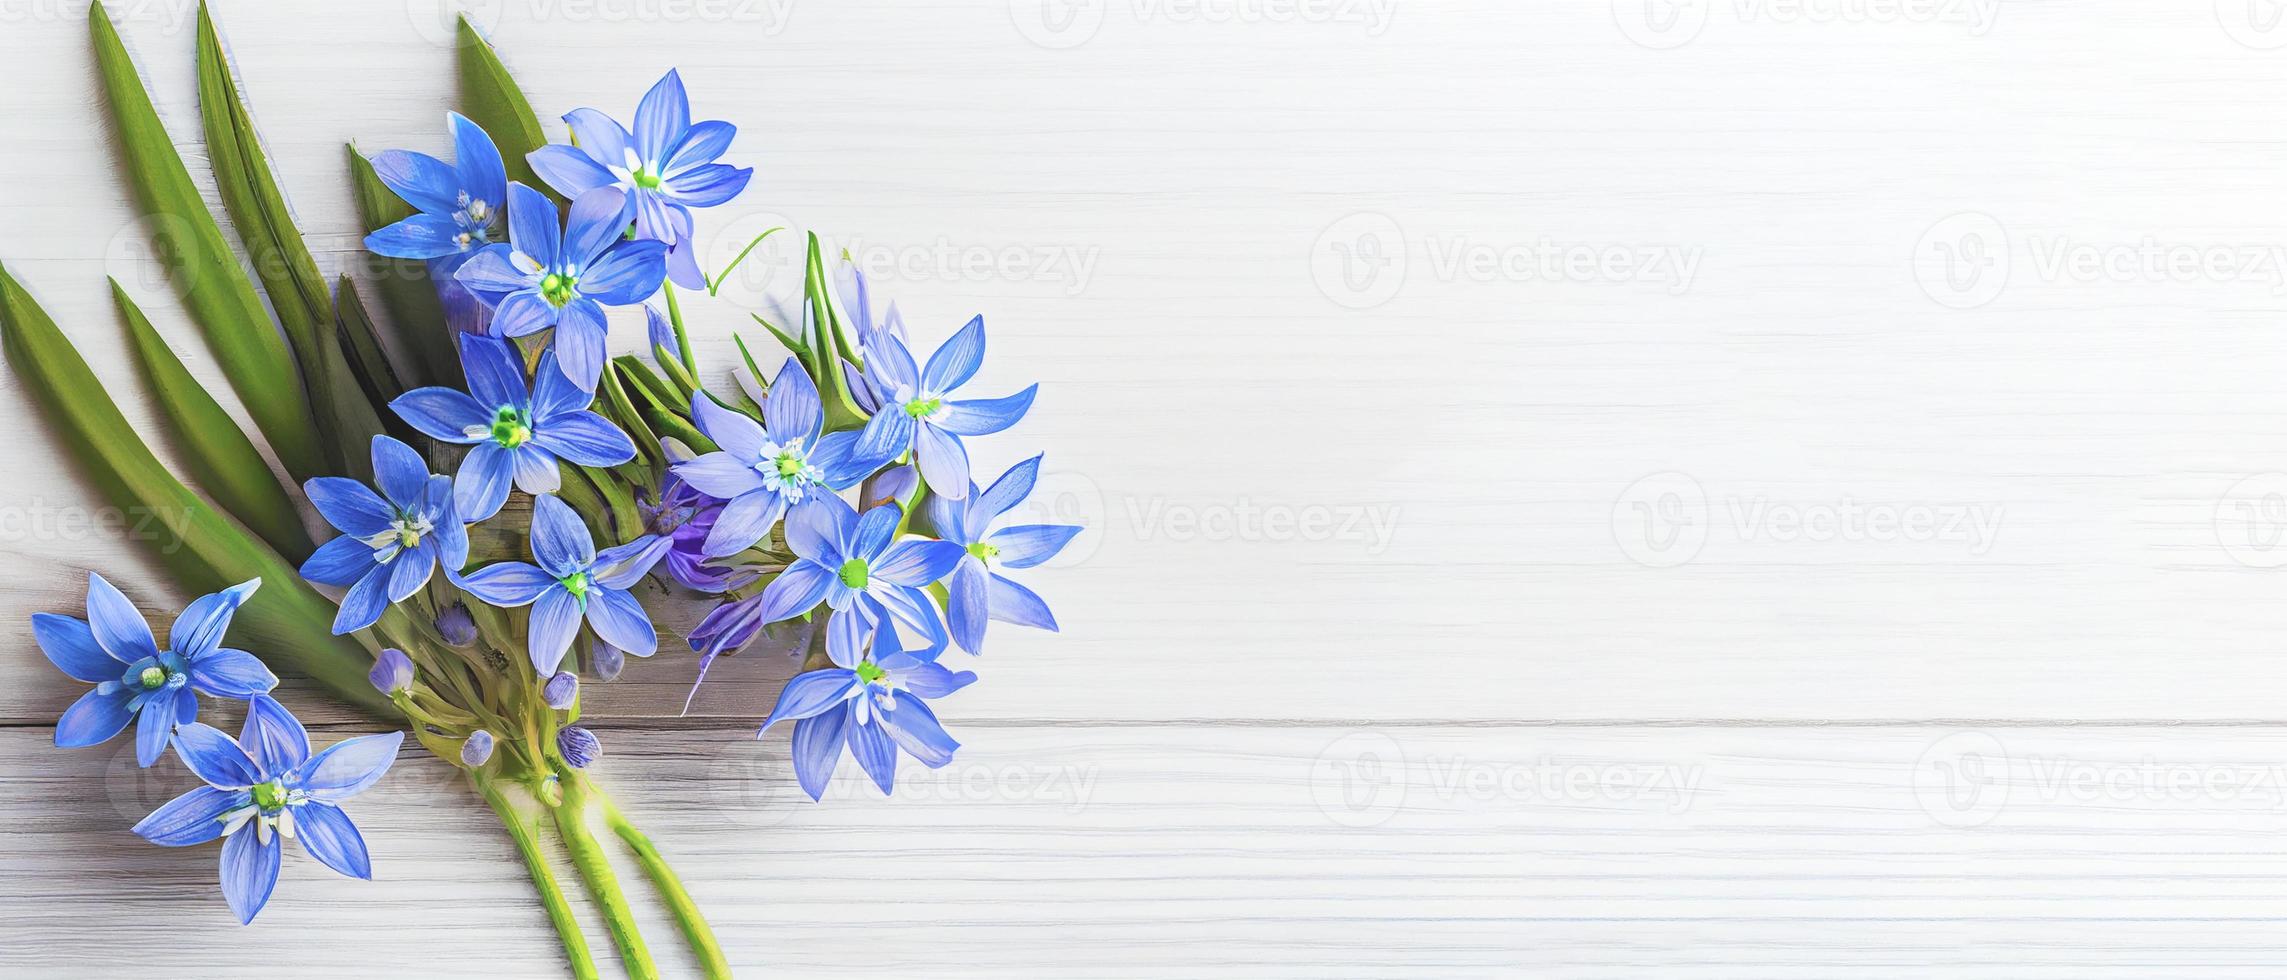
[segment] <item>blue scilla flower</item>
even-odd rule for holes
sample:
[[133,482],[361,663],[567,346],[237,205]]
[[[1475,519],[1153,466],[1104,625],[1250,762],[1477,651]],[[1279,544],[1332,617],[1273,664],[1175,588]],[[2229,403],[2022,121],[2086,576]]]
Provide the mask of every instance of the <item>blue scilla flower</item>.
[[1052,612],[1037,594],[1000,574],[999,569],[1027,569],[1053,558],[1081,529],[1077,526],[1044,524],[1018,525],[987,532],[992,522],[1022,503],[1036,484],[1041,457],[1036,456],[1013,467],[982,492],[971,486],[965,498],[957,500],[932,495],[928,505],[931,520],[942,539],[962,547],[966,551],[950,577],[947,610],[952,639],[966,652],[980,653],[988,619],[1054,631],[1058,628]]
[[721,449],[675,465],[674,474],[700,492],[727,501],[703,544],[704,555],[718,558],[735,554],[758,542],[792,508],[854,485],[871,467],[857,469],[850,466],[857,432],[822,433],[823,414],[819,392],[795,358],[788,358],[766,396],[763,423],[702,396],[692,400],[694,422]]
[[461,464],[454,481],[454,507],[462,522],[475,523],[494,517],[506,500],[511,483],[530,494],[552,493],[560,486],[559,459],[586,466],[614,466],[634,458],[634,443],[600,414],[587,410],[594,400],[556,369],[554,352],[543,353],[535,377],[535,385],[528,393],[520,359],[506,340],[461,334],[459,340],[468,393],[439,387],[417,389],[392,400],[391,407],[412,427],[443,442],[474,446]]
[[918,367],[904,341],[886,330],[876,331],[868,346],[864,375],[874,411],[853,452],[859,461],[878,465],[911,450],[922,476],[936,495],[960,499],[970,486],[970,463],[960,437],[1000,432],[1020,420],[1032,404],[1038,385],[1033,385],[1016,394],[997,399],[951,400],[948,396],[974,376],[980,366],[986,344],[982,317],[976,317],[931,355],[925,367]]
[[533,606],[528,633],[528,652],[536,671],[545,676],[556,670],[579,632],[583,618],[600,639],[636,656],[648,656],[656,651],[657,635],[647,613],[628,591],[667,553],[668,539],[651,534],[598,553],[589,530],[572,508],[550,494],[535,499],[531,529],[531,551],[537,563],[505,562],[488,565],[458,580],[460,587],[489,604],[505,607]]
[[630,197],[615,188],[598,188],[574,198],[565,224],[559,229],[554,208],[540,192],[519,184],[510,184],[510,243],[492,246],[470,260],[456,275],[456,280],[493,306],[492,333],[508,337],[522,337],[551,327],[559,366],[584,392],[594,392],[606,357],[607,323],[603,305],[635,305],[657,290],[665,274],[665,246],[656,242],[623,240],[630,209]]
[[187,767],[206,784],[160,806],[132,829],[151,843],[172,847],[192,846],[223,838],[220,874],[225,899],[242,924],[250,922],[268,901],[279,875],[285,839],[296,839],[312,857],[345,876],[370,880],[372,873],[367,849],[360,833],[338,804],[374,785],[393,764],[403,739],[402,731],[346,739],[313,756],[305,727],[275,700],[261,694],[254,698],[239,739],[204,724],[186,724],[175,737],[177,752]]
[[897,754],[900,750],[933,769],[948,764],[959,746],[925,702],[955,692],[975,680],[974,672],[957,672],[898,648],[894,631],[885,626],[872,634],[872,649],[860,659],[845,652],[834,656],[834,666],[800,674],[788,682],[757,738],[781,721],[794,720],[793,761],[798,783],[811,798],[819,800],[846,746],[875,785],[886,794],[893,791]]
[[246,699],[275,688],[278,680],[252,653],[220,646],[234,613],[261,585],[258,578],[194,600],[175,620],[169,632],[170,649],[161,651],[143,617],[121,592],[99,574],[89,574],[86,620],[42,612],[31,617],[37,642],[50,661],[70,677],[97,685],[63,713],[53,739],[60,748],[86,747],[110,740],[135,719],[138,765],[148,767],[163,754],[176,725],[194,722],[198,710],[193,691],[230,699]]
[[637,109],[633,134],[604,113],[586,107],[563,116],[578,145],[547,145],[527,155],[528,162],[543,180],[567,197],[578,197],[600,187],[616,187],[632,197],[635,237],[668,245],[668,273],[675,283],[691,289],[705,289],[707,285],[696,261],[691,210],[727,203],[747,186],[753,170],[716,163],[736,134],[736,127],[726,121],[691,122],[689,100],[678,72],[670,71],[645,95]]
[[458,113],[447,112],[447,122],[454,141],[456,162],[452,165],[422,153],[400,150],[383,151],[372,159],[375,175],[418,213],[369,234],[364,247],[383,256],[412,259],[432,259],[475,252],[501,240],[507,203],[507,182],[503,160],[492,140],[478,125]]
[[338,635],[372,626],[390,604],[403,601],[427,584],[440,561],[450,573],[466,563],[469,545],[465,527],[456,513],[452,478],[431,474],[419,453],[394,438],[376,434],[370,447],[378,494],[352,479],[320,476],[306,482],[304,491],[323,517],[343,534],[318,548],[301,566],[300,573],[311,582],[347,588],[331,630]]
[[834,611],[827,622],[829,651],[854,663],[875,625],[901,624],[928,638],[931,657],[946,646],[947,637],[933,602],[923,589],[950,573],[964,553],[960,546],[939,540],[892,540],[903,513],[895,503],[874,507],[861,516],[835,495],[820,494],[815,503],[793,511],[787,518],[786,541],[799,558],[765,587],[758,617],[762,623],[781,621],[809,611],[824,603]]

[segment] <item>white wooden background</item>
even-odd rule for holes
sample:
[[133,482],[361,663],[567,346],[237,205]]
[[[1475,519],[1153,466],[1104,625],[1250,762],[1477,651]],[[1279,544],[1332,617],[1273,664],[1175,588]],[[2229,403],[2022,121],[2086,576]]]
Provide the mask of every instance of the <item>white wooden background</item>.
[[[931,342],[981,311],[993,333],[980,391],[1043,382],[1033,417],[977,454],[990,469],[1047,451],[1046,511],[1090,525],[1067,558],[1033,576],[1066,632],[996,631],[977,686],[942,706],[965,751],[886,802],[847,773],[821,805],[793,791],[782,737],[748,738],[788,668],[753,657],[724,664],[689,718],[675,718],[692,661],[662,655],[596,695],[606,779],[682,867],[743,974],[1031,976],[2277,976],[2287,965],[2287,693],[2287,549],[2287,28],[2269,0],[1585,0],[1557,3],[1234,0],[488,0],[471,6],[546,117],[585,104],[622,116],[666,67],[680,66],[703,116],[735,120],[753,189],[705,219],[715,263],[774,222],[819,229],[869,262]],[[31,644],[28,613],[77,609],[85,570],[102,569],[163,622],[185,598],[98,515],[11,379],[0,399],[10,463],[0,492],[0,972],[12,976],[553,976],[561,960],[506,841],[440,765],[414,757],[358,805],[380,880],[348,882],[297,856],[257,925],[233,927],[213,883],[214,852],[148,848],[126,826],[190,782],[178,769],[135,770],[123,747],[55,751],[49,726],[76,693]],[[102,277],[120,276],[204,377],[211,362],[158,283],[99,116],[80,0],[0,0],[0,252],[124,394],[136,391]],[[280,173],[328,269],[358,267],[340,144],[439,150],[453,62],[437,0],[348,4],[227,2],[216,6]],[[169,126],[199,170],[188,0],[123,0],[113,6]],[[702,313],[703,356],[723,366],[745,307],[792,275],[781,250]],[[686,972],[663,920],[652,945]]]

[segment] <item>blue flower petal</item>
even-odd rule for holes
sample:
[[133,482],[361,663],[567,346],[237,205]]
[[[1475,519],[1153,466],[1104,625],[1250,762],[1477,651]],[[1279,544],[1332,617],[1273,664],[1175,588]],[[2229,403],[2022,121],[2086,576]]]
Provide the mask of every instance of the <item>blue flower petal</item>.
[[257,769],[265,775],[283,775],[302,765],[310,757],[311,747],[306,727],[276,699],[266,695],[250,699],[248,712],[240,735],[239,744],[255,762]]
[[967,652],[973,654],[981,653],[989,615],[989,601],[988,597],[989,571],[975,558],[963,557],[953,573],[949,583],[947,617],[950,633],[954,642]]
[[193,774],[209,785],[227,789],[243,789],[264,781],[266,775],[240,744],[218,729],[202,723],[193,723],[180,727],[175,733],[174,742],[178,755]]
[[572,198],[601,187],[608,187],[617,184],[617,178],[580,148],[563,144],[550,144],[529,153],[525,159],[539,177],[560,194]]
[[988,543],[999,549],[998,558],[1004,567],[1018,569],[1034,567],[1054,557],[1083,528],[1072,525],[1042,525],[1014,525],[996,532],[987,538]]
[[359,539],[345,535],[334,538],[320,546],[302,565],[299,570],[302,577],[314,583],[339,587],[352,585],[376,566],[373,548]]
[[509,293],[500,299],[494,310],[491,332],[503,337],[522,338],[557,325],[562,317],[561,309],[549,302],[537,288],[528,288]]
[[898,747],[930,768],[940,768],[950,762],[960,745],[944,729],[932,710],[919,698],[906,691],[897,691],[891,696],[896,705],[894,709],[876,712],[875,717]]
[[243,700],[274,689],[279,680],[258,657],[246,651],[228,648],[218,648],[192,660],[189,666],[190,687],[211,696],[239,700]]
[[963,400],[949,401],[932,423],[937,428],[960,436],[979,436],[1003,431],[1022,419],[1033,403],[1038,387],[1036,383],[1013,395],[995,399]]
[[[628,151],[635,143],[626,129],[616,121],[593,108],[581,108],[568,113],[563,117],[577,144],[577,149],[604,166],[625,166]],[[571,196],[568,188],[559,187],[559,191],[565,191]]]
[[897,406],[884,406],[882,410],[871,417],[860,435],[852,454],[853,464],[873,468],[889,462],[912,447],[917,426],[914,419]]
[[885,624],[871,615],[862,607],[834,610],[827,623],[827,649],[831,662],[844,669],[853,669],[863,658],[869,633],[880,630]]
[[983,359],[986,339],[982,316],[975,316],[959,331],[932,354],[922,373],[922,388],[930,393],[941,394],[955,390],[975,375]]
[[325,803],[311,802],[296,809],[294,822],[298,840],[306,852],[328,867],[347,877],[370,880],[372,876],[369,854],[361,835],[345,813],[337,807]]
[[637,107],[633,132],[635,149],[646,164],[657,164],[665,161],[690,127],[690,114],[688,98],[678,72],[672,69],[648,91]]
[[831,711],[796,722],[792,742],[792,759],[799,786],[814,800],[819,800],[839,761],[849,725],[849,713],[846,709]]
[[392,528],[397,517],[395,508],[363,484],[349,478],[322,476],[311,479],[304,484],[305,495],[325,519],[334,527],[348,534],[361,537],[377,534]]
[[1056,632],[1060,628],[1044,600],[1025,587],[995,573],[989,586],[991,618],[999,621]]
[[489,440],[476,445],[465,457],[454,479],[454,507],[461,521],[472,523],[488,520],[498,513],[507,498],[515,464],[513,452]]
[[877,386],[886,398],[901,389],[917,389],[920,385],[919,371],[909,349],[903,340],[886,332],[877,332],[875,338],[869,342],[866,370],[880,382]]
[[673,543],[668,537],[655,535],[647,535],[637,540],[599,551],[591,569],[591,580],[607,588],[623,590],[631,588],[660,560],[667,555]]
[[90,573],[87,600],[88,624],[97,643],[114,658],[129,664],[158,654],[156,643],[142,615],[123,594],[99,574]]
[[[762,446],[774,441],[762,424],[744,413],[722,406],[712,396],[692,398],[692,414],[695,425],[725,453],[741,464],[752,465],[761,461]],[[731,496],[723,494],[712,494],[716,496]]]
[[663,188],[678,203],[686,207],[714,207],[729,202],[744,190],[751,181],[753,170],[721,164],[711,164],[694,168],[668,178]]
[[779,441],[798,440],[805,446],[813,444],[822,432],[823,414],[820,393],[797,359],[789,357],[781,368],[767,395],[765,410],[766,429]]
[[429,155],[403,150],[387,150],[373,156],[370,161],[377,176],[385,186],[419,211],[447,216],[457,208],[457,198],[461,188],[459,177],[453,167]]
[[511,182],[508,193],[510,239],[515,251],[522,252],[544,268],[555,266],[561,252],[561,232],[555,207],[543,193],[517,182]]
[[702,553],[709,558],[720,558],[737,554],[760,541],[786,512],[786,501],[781,495],[765,490],[755,490],[732,498],[721,510],[702,545]]
[[267,903],[276,885],[282,856],[283,836],[276,834],[263,835],[248,827],[228,837],[221,851],[220,878],[227,903],[242,924],[250,923]]
[[480,295],[492,298],[497,306],[498,297],[536,287],[541,275],[539,271],[521,266],[513,260],[514,248],[504,243],[488,246],[476,252],[455,270],[451,278],[460,285]]
[[392,572],[392,565],[376,565],[348,589],[341,600],[331,630],[336,635],[344,635],[372,626],[383,614],[389,604],[388,585]]
[[460,241],[461,225],[456,219],[443,214],[418,213],[375,231],[365,237],[363,244],[368,251],[390,258],[425,260],[461,253],[465,248]]
[[576,196],[570,205],[560,259],[563,264],[579,270],[579,287],[582,293],[595,294],[590,282],[595,275],[596,260],[615,242],[620,240],[632,219],[628,193],[614,187],[598,187]]
[[850,542],[858,522],[857,514],[847,503],[832,494],[810,494],[786,516],[786,540],[796,555],[837,568],[851,555]]
[[180,720],[178,698],[191,698],[189,694],[178,688],[162,688],[147,694],[142,705],[137,710],[136,744],[138,765],[147,768],[163,756]]
[[886,794],[893,792],[896,766],[896,752],[894,743],[879,724],[853,724],[848,727],[847,736],[849,748],[861,767],[881,791]]
[[554,576],[563,577],[586,571],[596,558],[591,532],[574,510],[554,495],[544,495],[535,499],[530,532],[531,550],[539,567]]
[[423,505],[430,473],[423,457],[404,443],[385,435],[374,435],[370,449],[372,462],[375,472],[375,483],[387,501],[401,511],[417,513]]
[[620,306],[637,304],[657,292],[667,273],[667,246],[657,241],[633,241],[621,243],[609,249],[582,276],[578,287],[583,294],[605,305]]
[[580,296],[573,298],[556,313],[556,329],[551,352],[557,360],[556,371],[583,392],[593,392],[598,384],[606,358],[608,323],[602,308],[591,298]]
[[822,601],[836,581],[834,573],[816,562],[805,559],[795,562],[768,584],[761,595],[762,606],[759,616],[764,623],[786,620],[814,608]]
[[51,662],[65,674],[77,680],[93,683],[116,680],[121,676],[125,665],[106,651],[96,641],[87,623],[74,617],[39,612],[31,617],[36,642]]
[[847,557],[862,559],[872,562],[878,561],[888,547],[903,516],[902,508],[895,503],[876,506],[865,511],[859,518],[846,546]]
[[125,705],[137,692],[130,688],[117,687],[108,692],[99,687],[85,694],[69,706],[58,721],[53,743],[59,748],[79,748],[103,743],[118,735],[133,717]]
[[455,169],[460,188],[468,193],[473,200],[485,202],[496,211],[506,204],[506,181],[504,161],[495,144],[480,126],[458,112],[448,112],[447,121],[454,140],[456,159]]
[[[672,468],[675,475],[693,488],[712,497],[729,500],[751,491],[762,491],[764,486],[761,476],[751,463],[742,461],[727,452],[719,451],[702,455],[694,459],[674,464]],[[694,405],[708,404],[709,398],[694,399]]]
[[249,791],[220,789],[212,786],[200,786],[162,805],[133,826],[132,832],[157,845],[171,847],[193,846],[210,842],[221,837],[224,824],[221,818],[229,812],[251,804]]
[[[982,519],[988,521],[1013,509],[1024,501],[1035,487],[1043,456],[1037,455],[1013,466],[984,491],[976,502],[976,510],[981,511]],[[981,533],[984,527],[980,524],[972,530],[972,534]]]
[[465,393],[442,387],[427,387],[408,392],[391,401],[390,406],[403,420],[417,430],[435,439],[454,444],[470,444],[482,439],[482,435],[469,435],[470,429],[487,430],[493,419],[493,413]]
[[557,416],[535,431],[532,444],[574,464],[601,467],[615,466],[632,460],[636,451],[632,440],[604,417],[594,412],[583,411]]
[[553,421],[564,416],[585,411],[595,400],[593,391],[581,389],[556,361],[557,353],[552,349],[542,354],[535,373],[531,405],[531,415],[535,429],[545,429]]
[[489,565],[457,580],[458,586],[488,604],[498,607],[517,607],[532,603],[545,590],[556,585],[556,579],[536,566],[522,562],[503,562]]
[[577,635],[582,619],[581,602],[560,586],[551,586],[541,592],[534,602],[528,629],[528,655],[536,671],[543,675],[552,674],[561,663]]
[[396,758],[404,737],[403,731],[357,737],[339,742],[301,764],[288,779],[289,785],[306,790],[311,799],[327,803],[337,803],[369,788],[384,775]]
[[728,149],[738,130],[733,124],[719,120],[707,120],[691,125],[663,163],[662,171],[670,180],[713,163]]
[[587,621],[599,638],[631,655],[648,656],[657,651],[657,633],[641,605],[627,592],[606,587],[591,587],[586,612]]
[[969,460],[964,446],[957,436],[935,425],[920,424],[916,426],[915,447],[915,463],[933,493],[955,499],[964,499],[971,484]]
[[426,585],[434,570],[438,547],[434,537],[427,537],[412,549],[400,552],[389,565],[389,577],[386,584],[386,594],[390,603],[403,602]]
[[547,449],[535,443],[528,443],[509,451],[513,477],[516,488],[535,496],[555,493],[561,487],[561,470],[557,457]]
[[966,554],[961,546],[946,541],[924,540],[904,540],[890,545],[875,561],[872,573],[874,577],[902,586],[923,587],[933,583],[952,573],[958,563]]
[[780,721],[807,719],[836,707],[858,693],[860,683],[855,673],[845,669],[821,669],[800,674],[788,681],[759,732],[766,732]]

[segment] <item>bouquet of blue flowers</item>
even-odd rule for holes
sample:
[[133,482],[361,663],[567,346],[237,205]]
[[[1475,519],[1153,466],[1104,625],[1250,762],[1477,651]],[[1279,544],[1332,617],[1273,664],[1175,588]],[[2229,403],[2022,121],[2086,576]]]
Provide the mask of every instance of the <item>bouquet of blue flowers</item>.
[[[990,621],[1056,630],[1043,599],[1006,575],[1048,561],[1080,530],[1066,525],[994,526],[1024,502],[1039,475],[1037,455],[980,485],[963,441],[1007,431],[1030,410],[1036,390],[970,393],[987,344],[981,317],[921,358],[894,304],[876,310],[866,279],[845,261],[829,268],[810,234],[802,292],[756,320],[788,355],[771,371],[739,337],[740,362],[715,389],[705,384],[682,306],[711,296],[754,245],[710,276],[694,243],[697,215],[744,192],[753,171],[722,162],[736,127],[693,115],[682,80],[671,70],[639,100],[630,125],[590,107],[564,114],[572,142],[553,145],[489,44],[461,23],[459,111],[447,115],[453,160],[404,151],[348,155],[369,250],[388,261],[369,309],[354,277],[321,275],[279,191],[214,25],[202,7],[197,31],[201,122],[225,211],[252,261],[240,263],[169,139],[102,4],[89,14],[96,58],[123,165],[166,260],[168,280],[254,426],[245,432],[159,337],[125,287],[112,286],[136,359],[190,482],[176,476],[105,393],[76,349],[19,282],[0,268],[0,336],[8,361],[97,486],[119,506],[156,517],[150,543],[192,601],[160,643],[127,596],[91,574],[84,616],[35,615],[35,639],[58,669],[93,686],[57,722],[59,747],[103,744],[131,728],[140,766],[174,756],[200,783],[132,828],[155,845],[220,845],[222,895],[242,923],[270,899],[288,839],[338,873],[369,879],[367,847],[341,804],[383,777],[406,736],[461,769],[517,845],[578,977],[597,971],[549,858],[552,844],[566,851],[632,975],[657,973],[598,831],[630,848],[709,976],[728,976],[726,955],[663,854],[588,777],[604,746],[579,720],[583,679],[606,681],[660,648],[662,631],[634,588],[648,576],[673,600],[713,605],[688,636],[694,691],[713,661],[764,641],[802,660],[757,735],[788,722],[797,782],[816,799],[845,754],[886,794],[903,756],[940,768],[959,748],[928,704],[976,679],[943,663],[951,647],[979,654]],[[276,698],[275,664],[402,731],[351,738],[320,750]],[[610,356],[605,309],[643,306],[649,356]],[[246,702],[236,738],[200,721],[202,698]],[[329,528],[312,536],[303,501]]]

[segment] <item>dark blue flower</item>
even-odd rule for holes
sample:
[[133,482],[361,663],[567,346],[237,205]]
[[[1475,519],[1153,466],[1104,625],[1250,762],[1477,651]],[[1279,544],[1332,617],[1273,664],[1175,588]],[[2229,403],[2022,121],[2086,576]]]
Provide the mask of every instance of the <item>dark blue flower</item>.
[[507,182],[503,160],[489,136],[473,122],[456,112],[446,113],[455,146],[456,163],[449,164],[420,152],[387,150],[371,158],[376,177],[419,213],[367,235],[364,247],[378,254],[394,258],[429,259],[472,253],[500,240],[507,200]]
[[193,692],[242,700],[274,689],[278,680],[252,653],[220,646],[236,609],[260,587],[258,578],[194,600],[175,620],[169,632],[171,648],[162,652],[143,618],[128,599],[99,574],[89,574],[86,620],[42,612],[31,617],[36,640],[50,661],[70,677],[97,685],[65,711],[53,736],[56,746],[70,748],[98,745],[121,733],[132,719],[138,722],[136,741],[138,765],[148,767],[162,755],[177,725],[194,722],[198,710]]
[[601,187],[617,188],[632,196],[635,237],[669,245],[668,274],[676,284],[692,289],[707,288],[696,261],[691,209],[722,205],[744,190],[753,171],[715,162],[734,138],[737,128],[724,121],[691,122],[688,96],[677,72],[671,70],[646,94],[636,110],[634,134],[598,110],[582,107],[564,116],[577,145],[549,144],[526,156],[534,171],[561,194],[575,198]]
[[932,496],[928,504],[931,521],[942,538],[966,550],[949,581],[948,621],[954,641],[966,652],[980,653],[988,618],[1056,632],[1058,627],[1051,611],[1037,594],[998,573],[997,569],[1033,568],[1053,557],[1082,529],[1078,526],[1041,524],[1011,526],[987,533],[992,521],[1022,503],[1036,483],[1041,457],[1036,456],[1009,469],[987,490],[979,491],[972,485],[964,500]]
[[511,483],[530,494],[549,494],[560,486],[559,458],[583,466],[614,466],[634,458],[634,443],[601,415],[587,409],[594,401],[554,367],[554,352],[542,353],[534,388],[528,393],[520,359],[506,340],[462,334],[459,339],[469,393],[438,387],[417,389],[392,400],[391,407],[412,427],[443,442],[474,446],[458,469],[454,484],[455,509],[463,522],[474,523],[494,517],[506,499]]
[[455,508],[453,479],[430,473],[419,452],[391,437],[376,434],[370,447],[378,494],[352,479],[320,476],[305,482],[305,493],[324,518],[343,533],[317,549],[299,568],[305,580],[346,589],[332,628],[337,635],[373,626],[390,604],[403,601],[427,584],[440,561],[450,573],[466,563],[469,545],[466,530]]
[[637,656],[648,656],[656,650],[656,632],[643,607],[627,592],[667,552],[668,540],[651,534],[598,553],[588,528],[571,508],[550,494],[535,499],[531,528],[531,551],[537,563],[503,562],[487,566],[457,580],[460,587],[489,604],[506,607],[534,606],[528,631],[528,653],[536,671],[543,675],[554,673],[578,634],[583,618],[599,638]]
[[268,901],[278,878],[285,839],[297,839],[308,854],[344,876],[370,880],[372,873],[366,844],[339,803],[376,784],[393,763],[403,739],[402,731],[347,739],[313,756],[305,727],[273,699],[260,694],[254,698],[239,739],[204,724],[187,724],[176,733],[175,746],[185,765],[206,784],[161,806],[132,828],[135,833],[156,844],[173,847],[192,846],[222,838],[221,883],[225,898],[242,923],[250,922]]
[[514,338],[554,327],[552,344],[561,369],[585,392],[594,392],[606,357],[607,323],[603,305],[635,305],[657,290],[665,274],[665,246],[655,242],[623,240],[631,204],[624,192],[602,187],[576,196],[561,230],[553,208],[542,194],[520,184],[511,184],[510,243],[489,247],[458,270],[455,279],[493,306],[492,333]]
[[872,649],[861,659],[835,658],[835,666],[800,674],[788,682],[757,737],[782,720],[794,720],[793,761],[798,783],[815,800],[820,798],[846,746],[875,785],[885,794],[893,791],[897,753],[901,750],[932,769],[947,765],[960,745],[948,735],[925,701],[955,692],[975,680],[973,672],[957,672],[898,648],[894,631],[885,626],[872,634]]
[[887,330],[876,331],[868,344],[864,376],[868,391],[860,406],[873,413],[853,452],[860,464],[878,465],[912,451],[920,473],[934,494],[955,499],[963,498],[970,484],[970,463],[960,437],[998,433],[1019,421],[1030,407],[1039,386],[997,399],[952,400],[948,396],[975,375],[982,361],[986,340],[981,316],[976,318],[932,354],[925,367],[918,367],[905,343]]

